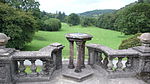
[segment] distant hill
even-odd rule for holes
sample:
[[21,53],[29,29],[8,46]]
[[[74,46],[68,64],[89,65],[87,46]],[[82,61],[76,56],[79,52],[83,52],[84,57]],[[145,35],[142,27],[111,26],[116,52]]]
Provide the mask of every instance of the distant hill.
[[78,14],[81,16],[83,16],[94,17],[98,16],[102,14],[115,12],[117,10],[113,9],[105,9],[103,10],[96,10],[88,11],[81,13]]

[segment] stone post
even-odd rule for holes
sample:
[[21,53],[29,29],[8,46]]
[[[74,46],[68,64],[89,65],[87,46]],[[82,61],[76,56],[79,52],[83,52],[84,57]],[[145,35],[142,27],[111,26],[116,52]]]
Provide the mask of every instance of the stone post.
[[76,42],[77,46],[77,63],[75,71],[76,72],[78,73],[82,71],[81,69],[81,65],[83,60],[83,55],[82,51],[83,53],[82,49],[83,51],[82,47],[83,43],[82,41],[78,41]]
[[84,64],[85,58],[85,45],[86,41],[83,41],[82,45],[81,49],[82,48],[81,52],[82,51],[81,55],[82,53],[81,62],[81,68],[85,68],[85,62]]
[[69,63],[68,68],[72,69],[75,68],[74,63],[74,41],[69,41],[70,45],[70,52]]
[[50,46],[58,48],[53,51],[55,52],[52,52],[53,57],[54,61],[55,66],[56,64],[56,69],[58,69],[62,68],[62,49],[65,47],[59,43],[54,43],[50,45]]
[[140,40],[142,44],[142,46],[134,47],[133,49],[139,52],[139,58],[134,58],[133,60],[134,64],[137,64],[138,61],[138,65],[134,65],[137,72],[140,73],[145,72],[149,72],[150,74],[150,67],[149,69],[150,65],[149,66],[150,62],[150,33],[144,33],[139,37],[138,37]]
[[6,34],[0,33],[0,84],[13,84],[14,82],[12,75],[12,71],[13,69],[12,64],[11,55],[14,51],[14,49],[9,48],[5,48],[5,44],[7,44],[7,43],[10,38],[5,35]]

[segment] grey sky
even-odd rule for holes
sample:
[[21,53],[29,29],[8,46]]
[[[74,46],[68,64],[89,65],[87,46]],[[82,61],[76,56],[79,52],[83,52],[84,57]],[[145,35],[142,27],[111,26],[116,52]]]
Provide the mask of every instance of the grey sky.
[[39,1],[41,5],[40,6],[40,10],[43,11],[43,10],[47,12],[55,13],[57,11],[61,11],[67,13],[65,14],[75,13],[79,13],[92,10],[99,9],[119,9],[130,3],[137,1],[138,0],[37,0]]

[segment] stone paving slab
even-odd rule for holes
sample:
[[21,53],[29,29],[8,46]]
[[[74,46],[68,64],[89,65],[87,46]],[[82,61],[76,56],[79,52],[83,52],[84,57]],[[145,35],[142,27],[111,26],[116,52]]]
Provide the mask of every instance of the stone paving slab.
[[82,69],[82,72],[78,73],[75,72],[75,67],[74,69],[70,69],[66,66],[63,67],[64,71],[63,69],[62,75],[67,78],[71,80],[74,80],[80,82],[86,80],[86,79],[91,77],[94,73],[92,68],[88,65],[86,65],[86,68]]

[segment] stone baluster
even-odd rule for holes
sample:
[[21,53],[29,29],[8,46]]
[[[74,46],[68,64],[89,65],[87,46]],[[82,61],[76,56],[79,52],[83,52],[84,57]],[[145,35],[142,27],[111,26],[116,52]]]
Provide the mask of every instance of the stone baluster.
[[21,76],[25,76],[26,75],[25,71],[26,67],[25,68],[24,61],[26,60],[19,60],[20,65],[19,68],[19,75]]
[[98,57],[98,52],[96,51],[94,51],[94,60],[97,65],[99,60]]
[[47,62],[48,64],[47,60],[43,59],[41,59],[43,63],[42,70],[42,75],[44,76],[49,75],[49,67],[46,65],[48,65]]
[[128,57],[127,58],[127,62],[125,63],[125,67],[126,66],[124,70],[126,71],[130,71],[131,70],[130,67],[131,69],[131,64],[132,58]]
[[102,65],[102,60],[103,60],[102,56],[102,52],[99,52],[98,55],[98,64],[101,65]]
[[36,64],[35,66],[35,61],[37,60],[33,59],[29,61],[31,61],[31,67],[30,68],[32,72],[31,74],[35,76],[37,75],[36,68],[37,70]]
[[123,58],[122,57],[118,57],[118,61],[116,65],[117,65],[116,71],[122,71],[123,69],[122,70],[123,66],[122,60]]
[[107,68],[108,60],[108,56],[106,54],[105,57],[103,61],[103,68],[107,69],[108,67]]
[[88,61],[88,65],[92,65],[91,66],[95,64],[95,49],[91,48],[88,48],[88,54],[89,56]]
[[114,64],[113,63],[113,57],[109,57],[107,67],[108,67],[107,70],[109,71],[113,71]]

